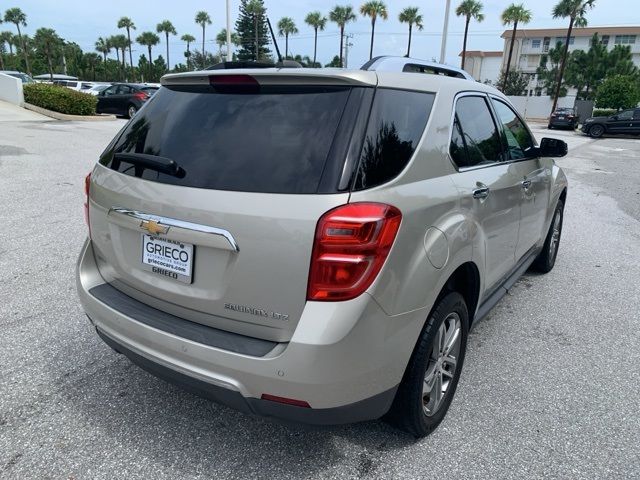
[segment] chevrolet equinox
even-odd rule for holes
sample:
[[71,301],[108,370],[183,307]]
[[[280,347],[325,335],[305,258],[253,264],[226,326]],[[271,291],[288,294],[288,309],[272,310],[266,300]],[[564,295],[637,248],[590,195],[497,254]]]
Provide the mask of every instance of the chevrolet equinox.
[[382,418],[420,438],[434,430],[446,414],[460,378],[470,326],[481,320],[528,268],[548,273],[556,262],[567,192],[566,177],[552,158],[567,154],[565,142],[544,137],[539,144],[507,98],[495,89],[473,81],[461,70],[407,58],[377,57],[358,70],[279,68],[224,69],[165,75],[160,89],[107,146],[85,183],[88,236],[78,260],[77,285],[81,302],[98,335],[116,351],[150,372],[187,390],[248,413],[299,423],[337,424]]

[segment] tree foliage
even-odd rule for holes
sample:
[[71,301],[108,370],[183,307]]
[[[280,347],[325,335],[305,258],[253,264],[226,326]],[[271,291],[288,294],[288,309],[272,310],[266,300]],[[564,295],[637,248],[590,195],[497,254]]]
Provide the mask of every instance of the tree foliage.
[[269,43],[269,31],[266,18],[266,9],[262,0],[241,0],[239,9],[240,13],[236,23],[236,28],[240,41],[240,48],[237,55],[239,60],[264,60],[270,58],[271,51],[268,47]]
[[503,71],[498,81],[498,85],[501,87],[502,91],[505,95],[521,96],[526,94],[526,90],[530,79],[528,75],[516,70],[510,70],[509,72]]
[[[557,81],[564,48],[561,42],[557,42],[555,48],[551,48],[548,53],[541,56],[540,64],[536,71],[538,78],[538,83],[542,89],[545,95],[553,95],[556,90]],[[562,85],[560,89],[560,97],[566,96],[567,92],[566,86]]]
[[636,107],[640,101],[640,81],[638,76],[622,75],[614,75],[607,78],[597,90],[596,101],[596,105],[600,108],[609,108],[618,110]]

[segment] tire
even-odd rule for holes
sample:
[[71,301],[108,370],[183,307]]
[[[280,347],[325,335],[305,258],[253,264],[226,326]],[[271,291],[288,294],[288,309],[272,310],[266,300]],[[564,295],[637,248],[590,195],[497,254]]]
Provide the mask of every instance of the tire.
[[562,200],[559,200],[554,213],[542,250],[531,265],[532,270],[542,273],[547,273],[553,269],[557,256],[562,231],[563,215],[564,206]]
[[596,124],[597,125],[592,125],[588,132],[589,135],[593,138],[600,138],[605,133],[605,129],[602,125]]
[[[385,419],[390,424],[419,438],[426,436],[436,429],[445,416],[454,396],[464,361],[469,325],[468,309],[463,297],[458,292],[452,292],[440,299],[431,313],[417,343],[391,407]],[[450,348],[448,356],[434,350],[434,345],[443,345]],[[430,371],[432,390],[427,392],[427,375]],[[440,401],[432,392],[440,390]]]
[[554,128],[551,124],[548,124],[548,129],[551,130]]
[[129,119],[136,115],[137,109],[134,104],[129,104],[127,108],[127,115],[126,115]]

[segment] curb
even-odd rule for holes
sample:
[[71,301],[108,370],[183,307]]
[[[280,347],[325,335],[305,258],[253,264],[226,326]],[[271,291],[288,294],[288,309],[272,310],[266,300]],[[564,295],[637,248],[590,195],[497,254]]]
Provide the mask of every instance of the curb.
[[113,121],[117,119],[115,115],[90,115],[85,116],[79,115],[69,115],[45,109],[25,102],[23,105],[24,108],[35,112],[58,120],[69,121]]

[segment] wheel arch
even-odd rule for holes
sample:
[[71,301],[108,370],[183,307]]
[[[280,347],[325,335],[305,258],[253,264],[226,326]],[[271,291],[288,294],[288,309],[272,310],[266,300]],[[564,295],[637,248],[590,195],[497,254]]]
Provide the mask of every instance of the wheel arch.
[[448,278],[440,292],[435,303],[437,304],[445,295],[451,292],[456,292],[463,296],[467,305],[469,316],[469,324],[473,323],[474,316],[477,309],[480,295],[481,283],[479,270],[476,264],[472,260],[459,265]]

